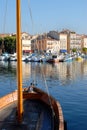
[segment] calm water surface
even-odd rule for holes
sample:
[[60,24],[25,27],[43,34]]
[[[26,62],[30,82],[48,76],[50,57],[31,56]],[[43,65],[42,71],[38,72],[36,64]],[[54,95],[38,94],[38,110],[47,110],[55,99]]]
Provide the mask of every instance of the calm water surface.
[[[67,121],[67,124],[68,130],[87,130],[87,61],[85,60],[82,62],[77,62],[77,61],[54,64],[50,64],[44,63],[43,64],[39,63],[22,63],[23,67],[23,86],[25,87],[29,86],[32,81],[35,81],[38,87],[44,90],[45,91],[47,91],[45,86],[47,85],[48,87],[49,93],[59,101],[62,107],[65,120]],[[17,89],[16,66],[17,68],[16,62],[10,62],[12,63],[5,62],[1,62],[0,60],[0,97],[1,97],[10,92],[16,89]]]

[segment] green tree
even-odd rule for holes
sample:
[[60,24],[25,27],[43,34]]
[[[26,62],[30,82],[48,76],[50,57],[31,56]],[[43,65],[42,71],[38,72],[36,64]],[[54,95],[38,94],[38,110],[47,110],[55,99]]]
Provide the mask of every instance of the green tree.
[[76,52],[77,50],[78,49],[74,48],[73,47],[72,52]]
[[2,42],[2,38],[0,38],[0,47],[1,49]]
[[4,46],[5,52],[12,53],[16,52],[16,37],[12,37],[8,36],[9,37],[5,37],[4,40]]
[[83,53],[87,54],[87,48],[83,47],[85,48],[82,49]]
[[4,49],[3,38],[0,37],[0,48],[2,51],[3,53]]

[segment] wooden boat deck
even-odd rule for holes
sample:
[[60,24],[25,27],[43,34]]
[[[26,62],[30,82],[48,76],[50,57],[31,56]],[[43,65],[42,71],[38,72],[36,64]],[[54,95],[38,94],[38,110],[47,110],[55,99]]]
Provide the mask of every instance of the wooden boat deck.
[[26,100],[24,102],[24,108],[23,123],[20,125],[17,124],[16,109],[16,102],[9,105],[7,105],[9,106],[0,111],[0,130],[52,130],[53,128],[52,120],[53,120],[51,116],[52,114],[51,108],[50,110],[46,105],[41,103],[41,102],[38,101]]
[[[23,121],[21,125],[18,125],[17,120],[17,116],[16,112],[17,108],[16,109],[17,103],[17,91],[15,91],[1,98],[0,99],[0,130],[64,130],[64,120],[62,110],[60,104],[53,98],[50,96],[48,99],[48,95],[43,91],[35,87],[33,87],[33,92],[29,92],[27,87],[23,91],[23,102],[24,106]],[[49,99],[50,97],[50,101]],[[50,103],[51,101],[51,105]]]

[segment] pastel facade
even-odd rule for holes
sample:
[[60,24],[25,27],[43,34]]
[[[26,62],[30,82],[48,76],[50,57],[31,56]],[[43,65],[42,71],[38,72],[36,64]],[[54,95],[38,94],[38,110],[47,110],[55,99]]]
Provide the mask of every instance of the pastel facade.
[[60,46],[60,50],[67,50],[67,45],[68,39],[67,38],[67,34],[61,33],[59,34]]
[[29,40],[23,39],[22,42],[22,49],[23,53],[31,53],[32,52],[31,45],[31,40]]
[[87,37],[84,37],[83,40],[83,47],[86,48],[87,48]]
[[71,32],[70,35],[70,49],[71,51],[74,47],[77,51],[82,49],[82,35],[76,34],[75,32]]
[[[43,51],[52,52],[52,53],[54,52],[59,53],[61,49],[62,50],[66,50],[69,54],[70,52],[73,48],[74,48],[81,51],[83,47],[87,48],[87,36],[85,35],[80,35],[75,32],[73,32],[69,30],[64,30],[60,32],[54,31],[50,31],[49,33],[40,35],[35,35],[33,36],[28,33],[24,32],[21,33],[22,45],[22,51],[25,52],[30,53],[34,51],[34,50]],[[2,38],[8,36],[14,36],[12,35],[16,36],[16,34],[0,34],[1,39]],[[0,53],[2,53],[2,49],[0,46]]]
[[59,53],[60,49],[60,41],[58,40],[51,39],[47,39],[46,48],[47,52],[58,53]]

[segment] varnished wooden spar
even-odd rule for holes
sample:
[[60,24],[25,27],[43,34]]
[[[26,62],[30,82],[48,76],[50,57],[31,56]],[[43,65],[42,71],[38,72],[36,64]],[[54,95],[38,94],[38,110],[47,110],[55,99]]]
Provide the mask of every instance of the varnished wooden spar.
[[16,0],[16,10],[17,8],[16,13],[17,19],[16,17],[17,21],[16,20],[17,30],[16,41],[17,55],[17,78],[18,82],[17,80],[18,84],[17,87],[18,85],[18,105],[17,110],[18,118],[18,122],[21,123],[22,122],[23,108],[23,101],[22,86],[22,59],[21,61],[22,57],[22,52],[21,37],[21,17],[20,13],[21,15],[20,10],[20,0]]

